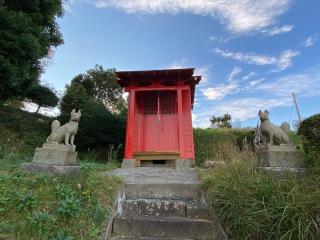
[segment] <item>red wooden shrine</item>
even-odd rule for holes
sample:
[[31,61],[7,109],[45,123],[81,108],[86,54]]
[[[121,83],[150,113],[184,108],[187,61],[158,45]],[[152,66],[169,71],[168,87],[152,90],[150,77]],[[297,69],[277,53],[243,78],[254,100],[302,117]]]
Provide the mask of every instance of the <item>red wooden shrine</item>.
[[188,68],[184,69],[153,70],[143,71],[122,71],[116,72],[118,82],[129,94],[129,98],[126,133],[125,154],[125,160],[136,159],[143,156],[142,160],[157,160],[168,159],[167,156],[175,156],[180,159],[194,159],[194,149],[191,111],[193,107],[195,90],[195,86],[201,80],[201,76],[193,76],[194,72],[194,68]]

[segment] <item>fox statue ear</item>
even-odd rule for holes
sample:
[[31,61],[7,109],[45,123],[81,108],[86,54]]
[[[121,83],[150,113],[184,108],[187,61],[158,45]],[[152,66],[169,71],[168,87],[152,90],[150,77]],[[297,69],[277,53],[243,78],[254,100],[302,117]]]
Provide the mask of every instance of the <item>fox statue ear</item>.
[[265,110],[265,113],[269,115],[269,111],[267,110]]
[[81,117],[81,110],[78,110],[77,114],[78,113]]
[[261,108],[258,113],[259,116],[261,113],[262,113]]
[[71,113],[75,113],[76,112],[74,108],[71,112]]

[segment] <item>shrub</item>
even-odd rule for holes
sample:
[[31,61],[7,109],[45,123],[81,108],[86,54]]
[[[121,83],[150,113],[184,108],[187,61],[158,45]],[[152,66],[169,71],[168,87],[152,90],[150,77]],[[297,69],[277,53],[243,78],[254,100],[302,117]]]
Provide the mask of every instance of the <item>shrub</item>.
[[53,216],[52,216],[48,213],[47,212],[35,211],[28,217],[29,221],[29,227],[34,231],[36,231],[39,236],[42,236],[47,235],[50,229],[54,219],[53,220]]
[[17,209],[20,210],[26,209],[29,210],[33,208],[36,204],[36,199],[33,193],[31,192],[23,192],[21,193],[17,193],[18,200],[18,204]]
[[[207,129],[195,128],[193,131],[194,135],[194,139],[195,153],[196,164],[199,166],[203,164],[205,160],[225,160],[225,157],[230,156],[230,145],[233,149],[234,146],[241,150],[248,149],[252,149],[252,144],[254,136],[254,131],[249,129]],[[236,151],[235,155],[238,153]]]
[[309,167],[314,168],[319,170],[320,168],[320,114],[316,114],[302,121],[300,125],[298,130],[298,134],[302,135],[303,141],[302,140],[303,145],[303,149],[304,149],[306,156],[305,162],[307,167]]
[[66,231],[63,230],[59,230],[57,233],[53,234],[49,240],[74,240],[75,238]]
[[[123,144],[125,135],[125,118],[121,116],[115,115],[110,112],[106,108],[103,104],[99,103],[90,102],[90,104],[87,104],[82,111],[82,115],[81,119],[79,123],[79,127],[77,135],[75,139],[75,143],[78,149],[84,151],[90,149],[94,149],[97,151],[102,150],[106,152],[108,146],[113,145],[119,146],[119,145]],[[63,124],[68,121],[70,117],[70,113],[66,114],[62,114],[59,118],[60,122]]]
[[67,195],[59,204],[58,209],[57,211],[61,214],[66,217],[74,217],[78,216],[80,208],[80,200],[73,194],[69,194],[71,195]]

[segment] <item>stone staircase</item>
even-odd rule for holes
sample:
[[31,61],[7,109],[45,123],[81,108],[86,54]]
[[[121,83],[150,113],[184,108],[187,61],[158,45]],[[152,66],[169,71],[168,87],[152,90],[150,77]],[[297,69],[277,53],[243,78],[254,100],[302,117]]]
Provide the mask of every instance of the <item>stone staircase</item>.
[[171,169],[140,168],[142,169],[129,170],[119,169],[114,175],[122,176],[124,178],[125,190],[123,195],[118,202],[118,213],[114,218],[112,222],[111,235],[106,239],[119,240],[193,240],[202,240],[227,239],[225,234],[217,219],[211,215],[201,197],[198,176],[194,170],[179,171]]

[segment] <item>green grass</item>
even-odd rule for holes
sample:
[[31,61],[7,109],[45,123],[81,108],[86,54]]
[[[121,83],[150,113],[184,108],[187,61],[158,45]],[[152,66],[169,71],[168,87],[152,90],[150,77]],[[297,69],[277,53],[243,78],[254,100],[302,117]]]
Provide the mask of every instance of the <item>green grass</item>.
[[208,204],[215,212],[218,216],[224,228],[230,239],[294,239],[311,239],[320,239],[320,177],[312,175],[300,180],[292,177],[285,180],[272,178],[262,173],[257,172],[254,167],[254,159],[250,157],[246,157],[244,153],[239,153],[241,157],[232,161],[228,161],[224,167],[201,171],[202,178],[204,179],[203,187],[205,191]]
[[202,166],[206,160],[213,160],[218,161],[223,160],[230,155],[223,154],[226,152],[222,150],[229,147],[227,146],[234,145],[241,149],[251,149],[253,146],[254,131],[250,129],[224,129],[220,128],[214,129],[206,129],[196,128],[193,129],[195,152],[195,158],[197,166]]
[[95,152],[88,154],[80,154],[81,173],[72,177],[52,177],[42,174],[26,174],[19,171],[19,167],[22,163],[31,161],[36,147],[40,147],[45,140],[50,131],[50,124],[53,119],[22,111],[11,106],[0,105],[0,113],[1,117],[0,124],[0,239],[35,240],[58,240],[99,239],[103,225],[110,215],[118,189],[121,184],[119,179],[109,177],[104,175],[105,171],[118,167],[116,161],[101,163],[96,163],[100,156]]
[[13,167],[9,169],[0,169],[0,239],[17,239],[22,240],[39,239],[99,239],[103,225],[110,216],[115,199],[117,191],[122,182],[118,179],[109,177],[104,174],[106,169],[114,168],[114,165],[98,164],[88,163],[90,164],[82,164],[80,174],[72,177],[62,176],[56,177],[52,177],[42,174],[26,174]]

